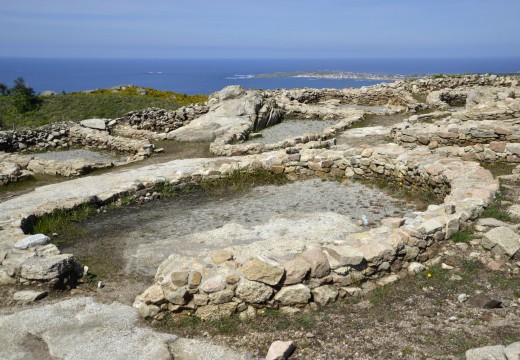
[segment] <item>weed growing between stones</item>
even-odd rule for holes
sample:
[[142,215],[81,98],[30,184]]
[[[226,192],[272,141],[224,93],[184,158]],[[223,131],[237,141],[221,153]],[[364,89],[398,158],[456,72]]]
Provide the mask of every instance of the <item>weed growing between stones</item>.
[[492,163],[480,163],[481,166],[485,169],[490,171],[495,178],[499,176],[506,175],[510,175],[516,166],[517,165],[503,162],[494,162]]
[[504,199],[503,195],[502,195],[504,191],[502,186],[497,194],[494,202],[484,209],[483,215],[482,213],[481,218],[495,218],[495,219],[507,222],[514,222],[510,216],[502,202]]
[[474,231],[472,228],[467,228],[467,229],[453,233],[451,237],[451,240],[456,243],[468,243],[473,239],[473,235]]

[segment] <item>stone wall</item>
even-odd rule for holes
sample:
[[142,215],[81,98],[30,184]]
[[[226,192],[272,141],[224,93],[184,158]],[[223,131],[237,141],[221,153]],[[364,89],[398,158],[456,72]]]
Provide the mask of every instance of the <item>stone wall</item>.
[[519,77],[514,75],[502,76],[485,74],[481,75],[475,74],[470,75],[452,75],[436,77],[430,77],[422,78],[411,81],[400,81],[396,82],[398,87],[413,93],[424,93],[449,88],[453,89],[461,87],[487,86],[494,87],[517,87],[520,83]]
[[340,174],[369,177],[387,176],[405,184],[422,185],[435,189],[440,194],[452,190],[442,205],[430,207],[415,218],[383,219],[383,226],[366,232],[348,235],[344,241],[321,241],[321,245],[283,259],[270,259],[260,255],[243,262],[237,261],[233,249],[222,249],[197,258],[188,258],[174,254],[158,268],[155,283],[136,299],[135,305],[143,316],[161,319],[168,313],[192,312],[204,320],[239,313],[241,317],[254,316],[260,308],[273,307],[291,313],[310,306],[325,305],[345,296],[358,296],[375,288],[395,281],[409,273],[424,267],[416,261],[425,262],[434,256],[437,243],[447,238],[479,216],[485,206],[491,201],[498,186],[491,174],[474,164],[428,155],[427,149],[410,152],[396,146],[384,147],[348,150],[343,152],[334,150],[308,150],[279,159],[270,167],[273,172],[302,175],[326,175]]
[[150,155],[153,150],[153,146],[148,141],[140,140],[134,140],[110,135],[107,131],[98,130],[84,127],[72,122],[67,122],[43,126],[32,130],[10,131],[0,132],[0,149],[6,152],[35,151],[39,152],[44,151],[64,149],[75,146],[127,153],[140,157],[144,157]]
[[210,144],[210,150],[213,154],[223,156],[233,156],[253,154],[257,154],[265,152],[283,149],[323,148],[327,148],[336,143],[331,139],[337,134],[347,129],[364,118],[364,112],[356,110],[351,110],[340,113],[345,117],[336,124],[326,129],[321,133],[305,133],[301,135],[289,138],[276,143],[270,144],[249,143],[245,144],[223,144],[217,141]]
[[[95,169],[108,168],[114,165],[110,162],[98,162],[84,159],[62,160],[54,160],[38,158],[25,153],[29,151],[38,152],[68,149],[72,147],[80,147],[129,154],[125,162],[139,161],[151,155],[154,150],[153,145],[148,140],[136,140],[110,135],[107,131],[88,128],[71,122],[44,126],[33,130],[28,130],[4,132],[0,132],[0,146],[3,150],[0,154],[0,186],[32,177],[36,174],[42,174],[56,176],[79,176],[90,172]],[[105,120],[97,119],[95,121],[105,127]]]
[[465,88],[447,89],[429,92],[425,100],[429,108],[447,110],[451,107],[465,107],[467,111],[463,114],[470,119],[484,118],[491,119],[509,119],[517,117],[520,113],[520,104],[518,100],[520,97],[520,88],[516,87],[512,88],[490,87],[463,87]]
[[[156,183],[166,182],[180,187],[206,179],[223,177],[237,169],[263,168],[292,177],[307,176],[333,176],[343,174],[348,177],[362,176],[369,178],[385,176],[400,183],[423,186],[433,189],[440,195],[450,191],[443,205],[434,206],[412,218],[383,220],[384,226],[367,232],[349,235],[344,242],[322,240],[320,246],[302,254],[291,254],[294,261],[288,264],[280,259],[252,259],[239,263],[221,259],[232,256],[225,252],[217,256],[212,266],[206,266],[206,256],[201,261],[208,273],[179,269],[175,282],[160,299],[154,298],[165,285],[162,281],[170,281],[172,276],[162,278],[160,283],[144,294],[136,304],[146,314],[156,316],[169,311],[194,310],[193,305],[198,300],[197,313],[203,317],[222,313],[222,309],[252,312],[256,308],[266,306],[301,307],[308,303],[323,304],[334,300],[340,295],[357,294],[403,276],[414,261],[424,261],[434,254],[435,244],[477,217],[493,197],[498,185],[489,172],[475,164],[431,154],[426,148],[407,150],[395,145],[386,145],[375,148],[336,150],[304,150],[294,154],[278,152],[225,159],[198,159],[188,162],[180,161],[154,166],[153,175],[145,168],[121,174],[116,183],[110,174],[98,176],[96,185],[83,178],[47,188],[46,195],[32,193],[15,200],[1,203],[0,208],[9,217],[0,224],[0,246],[1,252],[0,279],[4,283],[49,281],[32,276],[24,277],[24,265],[29,260],[31,268],[42,268],[64,262],[68,264],[72,255],[63,256],[47,245],[33,244],[26,250],[12,250],[13,243],[26,242],[18,227],[26,228],[38,216],[58,208],[71,208],[86,202],[94,202],[101,205],[115,201],[123,194],[152,193]],[[158,273],[187,264],[174,257],[176,261],[164,263]],[[279,274],[255,280],[254,276],[262,271]],[[293,290],[301,295],[301,303],[291,304]],[[54,191],[60,194],[52,204],[46,200]],[[300,274],[301,280],[292,284],[290,274]],[[53,279],[63,278],[64,274],[57,270]],[[197,259],[185,259],[190,264],[201,264]],[[223,270],[233,272],[221,277]],[[142,180],[140,173],[149,174]],[[302,256],[307,266],[300,262]],[[41,255],[34,258],[34,251]],[[260,289],[261,297],[254,289]],[[63,269],[70,271],[69,265]]]
[[22,151],[28,149],[34,151],[41,151],[53,149],[66,148],[69,146],[69,130],[73,123],[55,123],[57,124],[48,125],[37,128],[33,130],[7,131],[0,132],[0,150],[10,152]]
[[430,124],[417,122],[412,124],[405,122],[396,126],[392,129],[392,135],[395,142],[404,146],[414,146],[415,144],[426,145],[432,149],[437,147],[457,145],[462,146],[477,144],[488,144],[491,142],[504,142],[515,143],[520,142],[520,128],[512,123],[483,120],[484,121],[461,121],[450,117],[445,119],[436,121]]
[[29,155],[24,155],[4,153],[0,153],[0,186],[6,185],[13,182],[32,178],[37,174],[68,177],[74,177],[87,174],[94,170],[99,169],[111,168],[113,164],[109,162],[97,162],[83,159],[61,160],[60,161],[40,158]]
[[146,132],[140,133],[139,130],[142,130],[158,134],[165,134],[188,124],[194,119],[208,112],[209,108],[204,104],[197,104],[182,107],[176,110],[167,110],[156,108],[149,108],[141,110],[129,112],[122,117],[114,120],[110,127],[115,133],[130,133],[129,129],[136,130],[135,135],[142,134],[146,134]]
[[276,90],[264,92],[269,96],[277,100],[277,101],[282,108],[286,104],[294,103],[309,104],[323,103],[332,100],[338,101],[342,104],[366,106],[399,106],[407,108],[414,108],[420,104],[412,97],[410,91],[398,88],[393,84],[382,83],[377,85],[355,89],[310,89],[308,88],[302,89]]
[[448,146],[435,148],[434,152],[443,156],[450,157],[457,157],[467,161],[476,161],[490,163],[497,162],[520,163],[520,143],[510,143],[502,141],[493,141],[488,144],[480,144],[465,146]]

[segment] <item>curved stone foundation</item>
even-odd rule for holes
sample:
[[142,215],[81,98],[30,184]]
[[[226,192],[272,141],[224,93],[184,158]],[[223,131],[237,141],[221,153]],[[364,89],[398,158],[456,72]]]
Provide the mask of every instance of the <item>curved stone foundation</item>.
[[[385,226],[362,233],[348,235],[344,241],[323,241],[299,255],[290,253],[283,259],[256,258],[239,263],[229,248],[219,254],[198,259],[179,259],[174,255],[161,266],[156,277],[158,283],[144,294],[136,304],[145,315],[160,317],[164,311],[196,310],[200,316],[222,315],[236,311],[252,311],[249,307],[276,306],[302,306],[312,301],[321,305],[334,300],[338,295],[357,294],[363,289],[395,280],[404,275],[407,266],[414,261],[425,261],[432,255],[435,244],[476,218],[493,197],[498,185],[489,172],[474,163],[432,155],[427,148],[407,150],[394,144],[373,148],[340,150],[303,150],[296,154],[287,154],[281,151],[243,157],[175,161],[122,172],[116,180],[109,174],[97,176],[94,183],[91,178],[81,178],[57,185],[51,185],[0,205],[3,214],[10,214],[2,222],[3,229],[0,233],[2,238],[3,260],[0,270],[5,283],[16,281],[27,282],[42,280],[24,277],[23,267],[29,262],[43,273],[45,267],[70,259],[70,255],[61,255],[53,245],[36,245],[25,250],[13,250],[12,245],[24,237],[20,227],[37,217],[59,208],[72,208],[86,202],[105,204],[116,200],[120,195],[145,191],[153,188],[154,184],[166,181],[174,185],[198,182],[205,178],[222,177],[236,169],[264,168],[279,173],[310,176],[336,175],[372,177],[384,176],[412,186],[426,186],[441,194],[451,191],[442,205],[429,207],[428,211],[417,213],[414,218],[388,219]],[[293,291],[307,300],[293,304],[283,296]],[[58,278],[66,276],[71,267],[60,267],[66,270],[55,273]],[[254,278],[260,273],[265,273],[265,278]],[[257,290],[264,295],[260,299]]]
[[[132,162],[141,160],[151,155],[154,149],[152,144],[146,140],[138,140],[110,135],[108,131],[81,126],[72,122],[44,126],[33,130],[0,132],[0,148],[6,152],[0,155],[0,186],[31,177],[35,174],[41,174],[66,177],[83,175],[96,169],[113,167],[113,162],[98,162],[80,159],[74,160],[53,160],[38,158],[24,153],[28,151],[39,152],[53,150],[64,150],[73,147],[78,147],[109,151],[128,154],[126,162]],[[105,129],[107,122],[103,119],[92,119],[85,122],[92,122],[95,126]]]

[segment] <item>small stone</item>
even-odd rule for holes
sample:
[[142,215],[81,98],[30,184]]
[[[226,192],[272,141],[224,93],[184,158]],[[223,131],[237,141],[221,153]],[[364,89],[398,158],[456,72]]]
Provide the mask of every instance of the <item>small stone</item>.
[[243,279],[239,284],[236,290],[236,295],[242,300],[248,303],[263,303],[271,297],[273,293],[273,289],[270,287],[262,283]]
[[212,277],[204,281],[200,287],[201,290],[207,293],[211,293],[219,291],[225,289],[226,285],[225,281],[221,275],[217,275],[217,276]]
[[155,305],[143,305],[139,307],[138,306],[138,311],[141,317],[145,319],[152,318],[156,316],[159,312],[161,308]]
[[256,309],[252,306],[247,306],[247,309],[239,314],[239,318],[243,321],[247,321],[256,318]]
[[231,273],[226,276],[226,283],[230,285],[234,285],[238,283],[241,280],[239,275],[235,273]]
[[298,284],[296,285],[292,285],[287,287],[283,287],[275,296],[275,300],[279,302],[282,305],[288,306],[300,304],[307,304],[311,297],[311,290],[306,286],[302,284]]
[[232,300],[235,294],[232,290],[224,289],[224,290],[212,293],[209,296],[209,300],[211,304],[221,304],[229,302]]
[[423,222],[423,223],[419,229],[419,231],[425,234],[432,234],[442,229],[444,225],[435,218]]
[[395,274],[392,274],[381,278],[377,281],[377,285],[380,286],[385,286],[389,284],[391,284],[400,280],[400,278],[399,276]]
[[389,218],[385,218],[381,220],[381,224],[385,226],[387,226],[391,228],[398,228],[405,224],[405,219],[403,218],[395,218],[391,217]]
[[158,285],[153,285],[148,288],[145,291],[141,296],[142,300],[148,305],[149,304],[155,304],[163,302],[164,298],[164,293],[162,288]]
[[36,234],[27,237],[18,241],[14,244],[14,248],[21,250],[23,250],[39,245],[45,245],[49,243],[50,243],[50,238],[47,236],[43,234]]
[[463,303],[467,301],[468,299],[468,295],[466,294],[460,294],[459,296],[458,294],[457,300],[459,303]]
[[452,321],[456,321],[457,319],[457,317],[456,316],[452,316],[447,320],[454,322]]
[[75,258],[70,254],[63,254],[57,255],[39,258],[31,258],[21,265],[21,277],[28,280],[51,280],[62,276],[72,271],[76,262]]
[[305,334],[306,338],[313,338],[316,336],[311,332],[309,332]]
[[193,289],[198,287],[201,283],[202,278],[202,274],[200,272],[196,271],[191,271],[188,278],[188,285],[190,289]]
[[98,130],[105,130],[106,128],[106,123],[105,119],[88,119],[80,121],[80,125],[84,127],[85,127]]
[[318,304],[322,306],[335,302],[338,296],[338,292],[333,286],[327,285],[329,286],[324,286],[318,287],[312,290],[313,300]]
[[284,285],[291,285],[301,283],[306,277],[310,271],[310,266],[302,257],[297,257],[284,263],[283,265],[286,270],[286,276],[284,281]]
[[318,249],[311,249],[301,254],[302,258],[310,265],[311,269],[311,274],[310,272],[311,277],[318,278],[322,278],[330,273],[330,266],[326,254]]
[[302,310],[298,308],[289,306],[281,306],[279,309],[279,311],[283,314],[290,316],[293,316],[299,314]]
[[16,292],[13,296],[13,300],[21,302],[33,302],[41,299],[47,296],[48,293],[45,291],[37,291],[25,290],[27,291],[22,291]]
[[188,302],[189,296],[189,292],[185,287],[181,287],[174,290],[168,288],[164,288],[163,290],[165,299],[172,304],[177,305],[184,305]]
[[248,280],[257,281],[273,286],[278,284],[282,278],[285,272],[284,267],[276,261],[269,259],[263,256],[258,256],[248,261],[240,268],[241,271]]
[[196,315],[200,318],[206,320],[213,320],[230,317],[233,313],[234,314],[237,308],[237,304],[233,302],[229,302],[222,304],[211,304],[197,308]]
[[193,296],[193,299],[196,306],[203,306],[208,304],[209,300],[209,299],[208,295],[199,293]]
[[209,256],[214,263],[218,265],[230,260],[233,260],[234,256],[233,252],[229,250],[214,250],[209,253]]
[[442,269],[449,270],[453,270],[454,267],[446,264],[444,263],[442,263],[441,266]]
[[174,289],[176,289],[182,287],[186,285],[188,281],[189,274],[186,270],[181,272],[172,272],[171,276],[170,277],[170,281]]
[[426,269],[426,268],[423,264],[416,262],[412,262],[408,267],[408,272],[411,274],[417,274]]
[[285,341],[287,342],[279,341],[275,341],[270,346],[265,360],[284,360],[289,358],[296,349],[296,343],[293,341]]
[[362,289],[358,287],[347,287],[343,288],[349,296],[353,297],[358,298],[362,296]]
[[322,247],[322,251],[330,257],[331,261],[335,262],[337,267],[352,266],[356,266],[361,264],[364,260],[364,253],[360,250],[350,246],[339,246],[329,245],[325,247]]

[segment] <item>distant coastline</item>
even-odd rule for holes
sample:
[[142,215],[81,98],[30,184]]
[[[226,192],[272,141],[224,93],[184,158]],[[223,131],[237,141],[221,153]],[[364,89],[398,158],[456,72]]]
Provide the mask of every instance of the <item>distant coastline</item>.
[[382,74],[376,73],[356,72],[334,71],[314,71],[310,72],[280,72],[261,74],[253,75],[252,78],[283,78],[287,77],[302,78],[320,79],[341,80],[345,79],[352,80],[363,80],[386,81],[393,81],[406,79],[410,75],[394,74]]
[[415,77],[419,74],[440,74],[491,73],[497,74],[516,73],[520,70],[520,58],[399,59],[204,59],[92,59],[14,58],[0,57],[0,82],[9,85],[18,77],[24,77],[27,84],[38,92],[49,90],[56,92],[78,92],[96,88],[103,89],[122,84],[135,84],[142,87],[188,94],[209,94],[229,85],[241,85],[245,88],[265,89],[292,88],[342,88],[367,86],[382,82],[388,82]]

